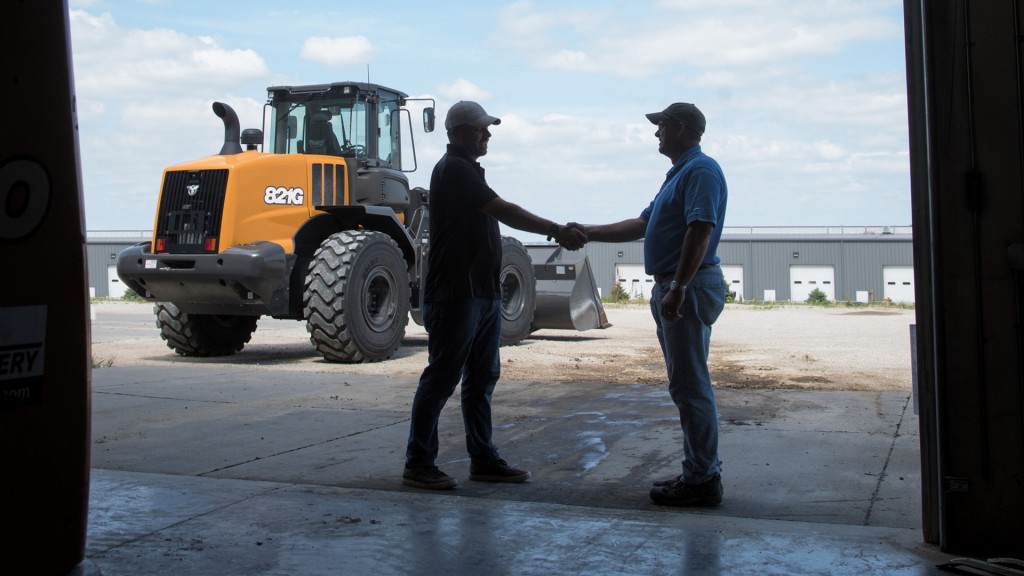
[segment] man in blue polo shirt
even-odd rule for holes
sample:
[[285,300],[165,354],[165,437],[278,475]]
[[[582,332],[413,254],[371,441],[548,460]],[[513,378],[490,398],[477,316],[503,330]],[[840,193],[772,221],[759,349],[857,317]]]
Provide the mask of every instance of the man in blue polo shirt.
[[712,326],[724,308],[726,286],[716,253],[723,227],[727,201],[727,188],[723,172],[716,161],[702,152],[700,142],[706,126],[704,114],[691,103],[674,103],[662,111],[645,115],[657,128],[655,135],[659,140],[659,152],[671,159],[672,165],[661,188],[651,203],[638,217],[604,225],[569,224],[584,231],[589,241],[621,242],[644,238],[645,271],[656,279],[650,303],[667,368],[670,394],[679,411],[683,437],[682,473],[670,479],[656,482],[650,492],[651,499],[658,504],[675,506],[716,506],[722,501],[721,466],[718,450],[718,419],[716,401],[707,364]]

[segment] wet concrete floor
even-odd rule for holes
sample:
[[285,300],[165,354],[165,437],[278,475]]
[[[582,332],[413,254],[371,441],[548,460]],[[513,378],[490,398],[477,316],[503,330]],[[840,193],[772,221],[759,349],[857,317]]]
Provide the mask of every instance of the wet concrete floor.
[[909,392],[834,392],[719,390],[725,502],[712,510],[683,510],[656,506],[646,497],[651,481],[677,474],[681,455],[677,415],[666,392],[658,386],[558,385],[533,382],[500,382],[495,401],[495,439],[506,459],[533,472],[533,481],[519,486],[470,482],[456,396],[442,414],[440,467],[460,480],[456,490],[438,493],[403,487],[400,480],[414,377],[351,375],[183,363],[172,370],[147,367],[112,367],[93,371],[93,467],[86,556],[104,575],[173,574],[761,574],[935,574],[949,557],[923,542],[920,520],[920,480],[917,425]]

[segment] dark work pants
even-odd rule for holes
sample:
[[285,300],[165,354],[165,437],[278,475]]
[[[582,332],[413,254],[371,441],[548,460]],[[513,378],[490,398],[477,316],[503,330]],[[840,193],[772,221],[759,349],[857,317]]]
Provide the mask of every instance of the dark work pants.
[[501,299],[467,299],[458,301],[423,303],[423,323],[428,332],[428,365],[422,373],[413,401],[409,438],[406,455],[406,465],[410,467],[434,466],[438,453],[438,421],[443,407],[461,381],[461,405],[465,429],[467,451],[471,460],[486,463],[500,458],[492,440],[491,397],[500,374],[499,350],[501,325]]

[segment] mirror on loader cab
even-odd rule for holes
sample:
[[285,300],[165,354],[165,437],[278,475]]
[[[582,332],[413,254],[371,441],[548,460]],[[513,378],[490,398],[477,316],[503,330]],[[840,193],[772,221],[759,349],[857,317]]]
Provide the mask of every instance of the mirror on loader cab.
[[428,133],[434,131],[435,116],[433,107],[428,107],[423,110],[423,119],[424,131]]

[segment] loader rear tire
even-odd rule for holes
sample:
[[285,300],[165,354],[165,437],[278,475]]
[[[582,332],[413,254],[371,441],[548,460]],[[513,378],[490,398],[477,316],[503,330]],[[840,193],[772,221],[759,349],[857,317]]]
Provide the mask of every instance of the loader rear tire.
[[401,344],[409,318],[410,292],[407,264],[396,242],[386,234],[374,231],[344,231],[332,235],[323,241],[315,254],[305,281],[304,300],[304,316],[311,341],[327,361],[347,363],[375,362],[391,357]]
[[536,306],[536,284],[532,261],[524,246],[517,239],[502,236],[502,259],[500,277],[502,309],[502,325],[500,342],[502,346],[517,344],[530,334]]
[[158,302],[154,307],[157,326],[168,347],[184,357],[211,357],[231,355],[242,350],[256,329],[258,316],[193,314],[183,312],[173,303]]

